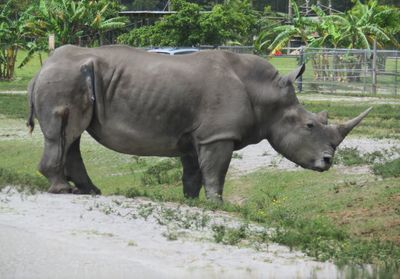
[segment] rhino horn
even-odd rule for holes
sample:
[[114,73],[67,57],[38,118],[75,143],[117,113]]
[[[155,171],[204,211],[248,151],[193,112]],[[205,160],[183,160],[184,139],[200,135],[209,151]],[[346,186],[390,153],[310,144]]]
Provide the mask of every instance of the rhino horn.
[[343,124],[341,124],[337,126],[340,136],[341,136],[343,140],[351,130],[362,121],[363,117],[364,119],[372,109],[372,107],[369,108],[363,112],[358,116],[351,120],[350,120]]

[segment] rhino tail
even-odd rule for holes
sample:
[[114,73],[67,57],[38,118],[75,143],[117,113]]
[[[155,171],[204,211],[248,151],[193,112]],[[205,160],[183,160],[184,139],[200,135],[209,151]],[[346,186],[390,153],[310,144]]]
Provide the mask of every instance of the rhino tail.
[[28,86],[28,96],[29,112],[28,119],[26,124],[29,129],[29,133],[31,134],[33,132],[35,124],[34,119],[35,119],[34,104],[34,87],[36,79],[36,76],[35,78],[31,80]]

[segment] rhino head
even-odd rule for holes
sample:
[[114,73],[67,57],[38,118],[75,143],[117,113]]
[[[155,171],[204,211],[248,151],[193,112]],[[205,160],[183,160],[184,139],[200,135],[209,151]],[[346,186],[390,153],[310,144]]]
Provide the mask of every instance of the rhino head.
[[[324,111],[317,113],[313,113],[308,111],[294,98],[280,113],[279,117],[274,119],[271,129],[271,133],[268,139],[272,146],[280,153],[293,162],[305,168],[323,172],[329,169],[332,164],[335,151],[338,146],[354,127],[358,125],[361,121],[369,112],[372,108],[368,109],[353,119],[341,124],[328,124],[328,114]],[[287,76],[283,77],[279,80],[279,88],[285,92],[279,92],[288,96],[294,96],[294,81],[305,71],[304,65]]]

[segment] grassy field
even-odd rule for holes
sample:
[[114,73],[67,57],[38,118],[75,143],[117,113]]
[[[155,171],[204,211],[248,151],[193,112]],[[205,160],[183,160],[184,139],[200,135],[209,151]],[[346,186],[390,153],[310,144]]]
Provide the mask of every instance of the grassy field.
[[[345,168],[334,168],[323,174],[305,170],[295,171],[286,171],[271,169],[260,171],[241,177],[229,177],[225,189],[226,202],[221,209],[233,212],[243,217],[246,222],[256,222],[277,228],[275,233],[262,241],[275,241],[300,249],[321,260],[331,259],[340,264],[355,263],[370,263],[396,270],[400,264],[400,160],[387,160],[382,154],[359,155],[356,150],[344,150],[340,156],[340,164],[368,166],[374,173],[353,173]],[[216,207],[205,201],[203,192],[199,201],[184,200],[182,193],[180,162],[174,159],[163,160],[118,154],[101,146],[85,135],[82,142],[82,153],[89,173],[93,181],[106,195],[115,194],[123,194],[129,197],[144,196],[157,200],[182,202],[203,207]],[[0,94],[0,185],[14,184],[26,186],[31,189],[47,190],[48,182],[35,170],[41,155],[43,143],[38,125],[32,137],[28,136],[24,123],[28,108],[26,95]],[[400,103],[375,104],[370,101],[345,102],[337,101],[317,101],[308,99],[302,101],[306,108],[315,112],[323,110],[329,110],[330,121],[337,122],[353,117],[373,104],[374,110],[351,135],[374,138],[400,139]],[[38,68],[38,59],[33,59],[29,65],[18,73],[15,82],[0,82],[0,91],[9,90],[24,90],[29,80]],[[374,156],[384,160],[380,164],[370,158]]]
[[[353,263],[374,263],[380,266],[388,265],[395,268],[400,262],[400,164],[398,159],[380,164],[351,150],[345,150],[339,155],[342,164],[351,165],[368,165],[378,174],[345,172],[343,167],[335,168],[323,174],[305,170],[295,171],[286,171],[270,169],[253,173],[239,178],[235,177],[228,178],[225,189],[226,202],[222,209],[236,213],[249,222],[256,222],[277,228],[276,233],[264,239],[264,241],[276,241],[300,249],[321,260],[331,259],[340,264]],[[99,145],[86,135],[82,142],[82,153],[89,173],[93,181],[106,195],[115,194],[122,194],[129,197],[144,196],[157,200],[182,202],[204,207],[215,207],[205,201],[203,192],[199,201],[184,200],[182,193],[180,161],[173,159],[163,160],[118,154]],[[49,184],[36,170],[42,151],[42,141],[39,128],[29,137],[24,126],[24,119],[27,112],[26,96],[2,94],[0,98],[0,185],[15,184],[25,185],[41,190],[46,190]],[[358,136],[399,138],[399,105],[375,105],[372,115],[356,130]],[[329,108],[331,119],[337,121],[353,116],[364,109],[368,104],[360,103],[349,106],[338,103],[317,101],[304,101],[306,107],[314,111]],[[385,156],[374,154],[381,159]]]

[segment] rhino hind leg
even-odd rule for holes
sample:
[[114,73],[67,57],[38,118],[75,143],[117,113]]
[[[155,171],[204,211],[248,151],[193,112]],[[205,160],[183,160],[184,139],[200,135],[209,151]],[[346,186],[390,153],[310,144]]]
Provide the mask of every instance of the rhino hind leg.
[[[65,168],[67,159],[67,155],[72,144],[72,150],[76,149],[73,143],[78,139],[88,126],[91,120],[92,110],[88,109],[85,110],[78,106],[59,104],[63,102],[67,103],[65,98],[58,97],[59,105],[47,106],[42,105],[38,110],[38,119],[44,135],[45,141],[43,156],[39,165],[39,170],[43,175],[47,177],[51,185],[48,192],[53,193],[72,193],[79,194],[80,190],[76,187],[73,187],[68,181],[65,174]],[[68,102],[72,104],[72,96],[68,96],[71,101]],[[77,141],[79,151],[79,140],[78,143]],[[77,165],[75,168],[80,169]]]
[[197,155],[188,154],[188,155],[181,156],[181,160],[183,168],[183,172],[182,179],[184,196],[188,198],[198,198],[202,185],[202,176],[198,161]]
[[198,149],[199,151],[199,164],[202,174],[206,197],[211,201],[222,202],[222,198],[223,188],[227,171],[229,166],[233,151],[234,145],[233,141],[220,141],[204,145],[200,145]]
[[84,164],[82,158],[80,150],[80,141],[81,137],[78,137],[71,145],[68,150],[65,165],[65,173],[67,181],[72,181],[77,188],[80,194],[101,194],[101,192],[92,182],[88,175]]
[[59,142],[49,139],[45,139],[45,146],[43,154],[41,161],[39,165],[39,170],[43,175],[47,177],[51,184],[50,188],[48,190],[49,193],[70,193],[75,192],[73,188],[68,182],[65,177],[63,173],[63,166],[65,159],[65,155],[60,158],[60,147]]

